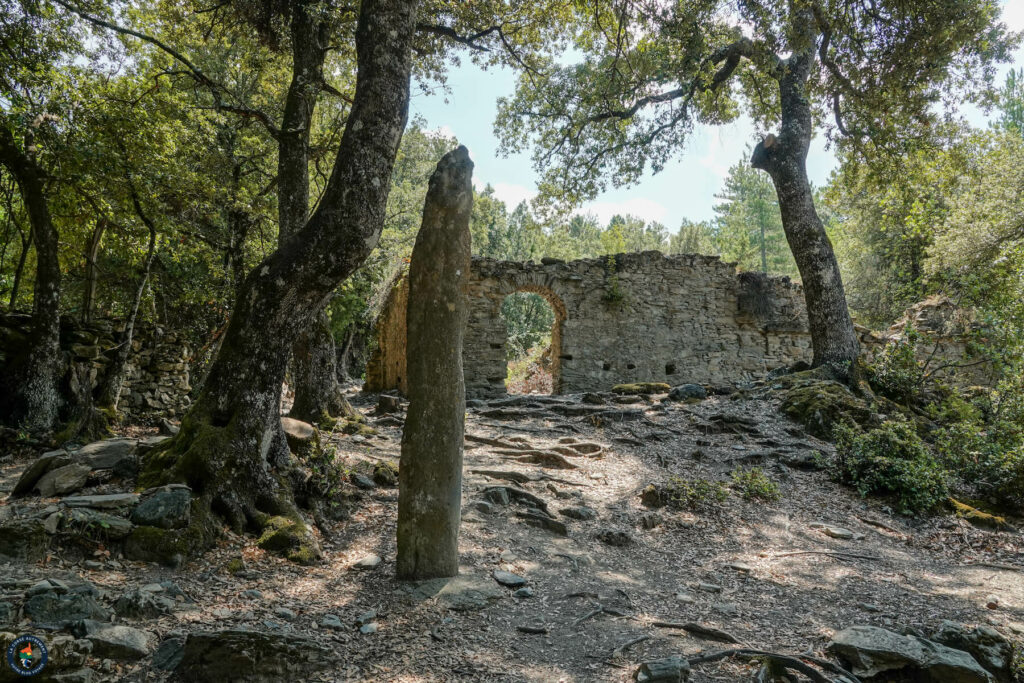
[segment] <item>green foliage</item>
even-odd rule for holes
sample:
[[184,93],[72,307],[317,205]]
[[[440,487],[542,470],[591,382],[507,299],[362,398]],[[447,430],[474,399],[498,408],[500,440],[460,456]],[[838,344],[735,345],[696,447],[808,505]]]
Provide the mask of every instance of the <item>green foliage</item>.
[[917,360],[916,352],[920,336],[913,326],[907,326],[900,337],[889,342],[878,355],[869,370],[871,386],[894,400],[907,402],[918,392],[925,380],[924,370]]
[[610,305],[618,305],[624,300],[625,296],[620,283],[616,263],[616,259],[614,255],[609,254],[606,258],[605,275],[605,290],[602,296],[603,301]]
[[770,178],[766,173],[752,168],[746,160],[750,157],[752,150],[748,147],[743,160],[730,168],[723,190],[716,196],[721,202],[714,207],[716,215],[711,236],[714,252],[720,254],[725,261],[735,261],[741,270],[758,270],[767,273],[800,277],[785,235],[775,189]]
[[685,142],[697,124],[719,124],[734,120],[745,110],[762,130],[778,123],[780,62],[814,45],[820,45],[822,59],[813,59],[806,94],[821,126],[849,144],[866,154],[878,149],[896,150],[927,135],[945,104],[960,97],[983,99],[993,74],[992,63],[1007,60],[1015,40],[998,21],[999,6],[990,0],[938,4],[929,0],[889,1],[867,8],[834,1],[815,3],[813,15],[805,3],[735,3],[722,0],[684,0],[653,9],[644,3],[575,5],[573,51],[545,61],[542,69],[522,73],[514,96],[501,101],[495,130],[508,154],[534,147],[534,162],[543,175],[541,195],[572,207],[609,187],[633,184],[648,170],[658,171],[685,148]]
[[761,469],[756,467],[749,469],[737,468],[730,473],[733,488],[738,491],[745,500],[760,500],[768,502],[772,502],[781,498],[781,493],[778,484],[764,473]]
[[555,322],[555,315],[550,305],[541,295],[530,292],[517,292],[506,297],[501,306],[500,315],[505,323],[507,338],[506,352],[507,360],[523,358],[534,348],[544,348],[550,344],[552,329]]
[[715,506],[725,502],[728,496],[728,488],[720,482],[701,479],[687,479],[675,476],[671,478],[660,492],[662,503],[671,507],[686,510],[697,510]]
[[837,450],[837,475],[841,480],[854,486],[862,496],[873,494],[892,495],[900,512],[907,514],[925,513],[933,509],[947,498],[948,494],[945,472],[927,444],[920,437],[912,424],[902,420],[890,420],[878,428],[863,432],[848,424],[839,425],[835,430]]

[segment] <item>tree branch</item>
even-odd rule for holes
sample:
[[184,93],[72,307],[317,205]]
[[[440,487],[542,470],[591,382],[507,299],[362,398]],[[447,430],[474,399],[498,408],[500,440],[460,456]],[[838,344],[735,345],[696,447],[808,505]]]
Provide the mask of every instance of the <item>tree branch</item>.
[[120,34],[134,37],[152,45],[169,55],[185,67],[194,80],[208,88],[214,99],[215,109],[241,115],[258,120],[273,137],[277,137],[280,132],[266,112],[245,107],[224,104],[220,95],[228,92],[226,88],[206,75],[182,54],[159,39],[129,28],[118,25],[88,13],[62,0],[52,0],[57,4],[92,24],[108,29]]

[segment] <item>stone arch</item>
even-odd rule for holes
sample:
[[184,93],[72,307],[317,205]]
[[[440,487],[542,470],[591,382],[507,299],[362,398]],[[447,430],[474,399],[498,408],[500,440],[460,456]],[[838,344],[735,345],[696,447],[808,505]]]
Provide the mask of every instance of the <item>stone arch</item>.
[[[561,297],[547,284],[538,284],[534,282],[511,282],[500,289],[500,296],[497,303],[499,310],[506,297],[518,293],[532,293],[541,296],[551,308],[554,314],[554,321],[551,332],[550,351],[550,365],[552,377],[552,394],[562,394],[561,370],[562,352],[562,337],[564,324],[567,318],[566,307]],[[505,343],[508,338],[506,329]]]

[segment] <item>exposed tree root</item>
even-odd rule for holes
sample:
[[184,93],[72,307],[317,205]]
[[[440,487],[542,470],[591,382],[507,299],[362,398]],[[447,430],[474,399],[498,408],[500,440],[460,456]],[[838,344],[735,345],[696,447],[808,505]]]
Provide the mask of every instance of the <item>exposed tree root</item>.
[[266,455],[254,440],[241,438],[237,425],[214,426],[190,414],[183,422],[179,434],[144,457],[138,483],[140,489],[172,483],[184,483],[192,489],[191,523],[185,529],[169,530],[143,526],[135,528],[125,545],[129,555],[170,565],[176,565],[210,546],[219,534],[221,519],[236,533],[248,532],[258,535],[258,546],[302,564],[311,564],[321,557],[319,545],[296,505],[294,480],[302,477],[289,453],[280,429],[270,431],[272,435],[264,438]]

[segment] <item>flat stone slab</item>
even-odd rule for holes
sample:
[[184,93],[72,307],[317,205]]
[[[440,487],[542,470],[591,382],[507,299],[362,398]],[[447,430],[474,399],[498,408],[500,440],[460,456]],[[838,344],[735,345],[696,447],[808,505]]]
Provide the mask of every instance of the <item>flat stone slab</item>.
[[154,634],[124,625],[116,625],[98,622],[90,619],[86,619],[75,626],[80,635],[93,643],[93,655],[102,658],[136,660],[147,656],[155,639]]
[[330,667],[335,657],[324,647],[312,640],[293,633],[274,633],[241,629],[190,633],[185,642],[181,660],[175,670],[183,680],[198,681],[216,681],[220,683],[276,683],[280,681],[307,681],[314,672]]
[[493,578],[501,585],[511,588],[519,588],[525,586],[527,582],[525,578],[514,573],[502,570],[494,570],[492,574]]
[[60,502],[70,507],[85,507],[99,509],[118,509],[132,506],[138,503],[140,496],[134,493],[120,493],[116,494],[91,495],[87,496],[71,496],[63,498]]
[[43,497],[51,497],[76,491],[84,486],[92,469],[89,465],[76,463],[72,463],[64,466],[49,470],[35,483],[34,489]]
[[457,612],[481,610],[504,598],[507,594],[492,581],[470,574],[449,578],[442,578],[406,584],[398,589],[415,601],[434,599],[440,607]]
[[365,570],[369,570],[376,569],[381,564],[382,559],[379,555],[373,554],[369,554],[360,559],[352,565],[354,569]]
[[881,673],[905,669],[924,676],[921,680],[939,683],[990,683],[994,680],[969,653],[948,647],[939,643],[914,636],[901,635],[878,627],[858,625],[843,630],[836,634],[827,648],[828,652],[849,663],[852,667],[852,673],[862,678],[873,678]]

